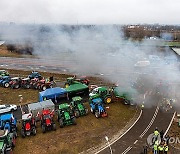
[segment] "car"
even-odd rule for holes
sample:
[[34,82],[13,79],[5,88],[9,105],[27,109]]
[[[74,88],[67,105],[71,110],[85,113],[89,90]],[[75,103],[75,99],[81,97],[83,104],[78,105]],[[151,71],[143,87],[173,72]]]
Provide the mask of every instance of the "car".
[[0,115],[2,113],[11,112],[17,110],[17,105],[11,104],[6,104],[4,105],[0,105]]

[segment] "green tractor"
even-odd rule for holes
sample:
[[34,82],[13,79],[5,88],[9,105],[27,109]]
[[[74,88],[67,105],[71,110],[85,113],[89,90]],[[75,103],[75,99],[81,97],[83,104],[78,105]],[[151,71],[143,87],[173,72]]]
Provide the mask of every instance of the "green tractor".
[[66,125],[74,125],[72,124],[76,125],[76,119],[72,110],[69,104],[65,103],[64,104],[60,104],[59,106],[58,113],[58,121],[60,125],[61,128],[65,126]]
[[0,130],[0,152],[1,154],[5,154],[12,153],[12,150],[15,146],[15,137],[13,133],[11,133],[7,130]]
[[113,91],[116,98],[124,99],[123,100],[124,104],[129,105],[135,105],[134,101],[136,96],[138,95],[136,90],[132,88],[126,88],[114,87],[114,90]]
[[74,112],[74,114],[76,117],[83,116],[88,114],[88,110],[84,105],[82,101],[82,98],[79,96],[74,97],[72,98],[72,102],[70,104]]
[[105,87],[97,87],[96,89],[95,87],[89,95],[90,99],[101,98],[105,104],[108,104],[112,102],[112,95],[110,91]]
[[9,73],[5,70],[0,70],[0,77],[7,76],[9,76]]

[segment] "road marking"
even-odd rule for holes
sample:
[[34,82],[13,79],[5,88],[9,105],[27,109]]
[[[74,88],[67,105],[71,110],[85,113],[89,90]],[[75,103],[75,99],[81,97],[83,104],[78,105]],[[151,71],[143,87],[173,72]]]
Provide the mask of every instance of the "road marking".
[[130,145],[122,154],[125,154],[129,152],[132,148]]
[[139,137],[142,138],[146,133],[152,125],[158,113],[159,109],[158,105],[152,119],[151,120],[149,124],[144,131]]
[[[139,115],[135,122],[134,121],[133,125],[130,126],[132,127],[130,127],[120,136],[116,139],[110,143],[110,145],[114,144],[116,142],[120,139],[127,133],[128,133],[133,126],[137,123],[140,118],[142,114],[142,110],[141,110]],[[105,149],[109,147],[109,145],[106,145],[106,146],[99,150],[100,151],[95,152],[95,154],[97,154],[104,150]]]
[[135,144],[139,141],[137,140],[133,143]]
[[174,112],[173,116],[169,124],[169,125],[164,134],[163,137],[165,137],[165,136],[169,130],[171,126],[173,121],[176,114],[176,112]]

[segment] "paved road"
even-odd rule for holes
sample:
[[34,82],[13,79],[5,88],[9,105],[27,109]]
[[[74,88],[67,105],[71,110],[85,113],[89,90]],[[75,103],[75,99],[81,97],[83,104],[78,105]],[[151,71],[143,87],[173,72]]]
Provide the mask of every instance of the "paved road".
[[[153,132],[156,127],[158,127],[159,130],[163,130],[165,131],[168,127],[171,120],[174,112],[167,112],[161,109],[160,110],[158,106],[154,106],[154,107],[146,109],[144,109],[142,115],[138,121],[131,130],[127,133],[121,138],[118,141],[111,145],[112,149],[114,154],[127,154],[125,153],[132,154],[139,154],[142,152],[143,148],[143,147],[146,143],[146,140],[148,136],[149,135]],[[152,100],[154,104],[158,104],[158,103],[161,99],[161,97],[159,96],[154,96],[154,99]],[[102,154],[106,154],[110,153],[109,147],[107,147],[107,148],[100,152],[98,153]],[[152,102],[147,102],[150,103]]]

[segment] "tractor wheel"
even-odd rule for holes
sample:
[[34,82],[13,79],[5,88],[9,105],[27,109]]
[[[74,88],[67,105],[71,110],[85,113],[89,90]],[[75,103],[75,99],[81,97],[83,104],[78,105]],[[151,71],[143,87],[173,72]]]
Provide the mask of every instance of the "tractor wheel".
[[88,110],[89,109],[85,108],[85,115],[88,115]]
[[57,124],[53,123],[53,130],[56,131],[56,125]]
[[65,83],[65,88],[68,88],[70,85],[67,83]]
[[32,134],[35,136],[37,132],[35,127],[33,127],[32,130]]
[[46,132],[46,128],[45,125],[42,125],[42,132],[45,133]]
[[77,119],[80,115],[79,111],[77,109],[75,112],[75,116]]
[[73,118],[72,121],[73,125],[74,125],[78,124],[76,122],[76,118]]
[[22,138],[25,138],[25,133],[23,129],[22,128],[21,133]]
[[90,109],[91,113],[94,113],[93,109],[91,107]]
[[25,89],[30,89],[30,85],[28,84],[24,86],[27,88]]
[[11,148],[9,151],[9,149],[5,151],[5,154],[13,154],[13,152]]
[[104,100],[105,103],[108,104],[112,102],[112,97],[110,96],[106,96]]
[[44,84],[41,89],[42,89],[44,92],[47,88]]
[[59,119],[60,128],[63,128],[64,126],[63,120],[61,119]]
[[98,111],[95,112],[95,117],[98,118],[100,117],[100,115]]
[[20,86],[21,85],[17,84],[13,87],[16,89],[18,89]]
[[5,83],[4,86],[6,88],[8,88],[10,86],[9,83]]

